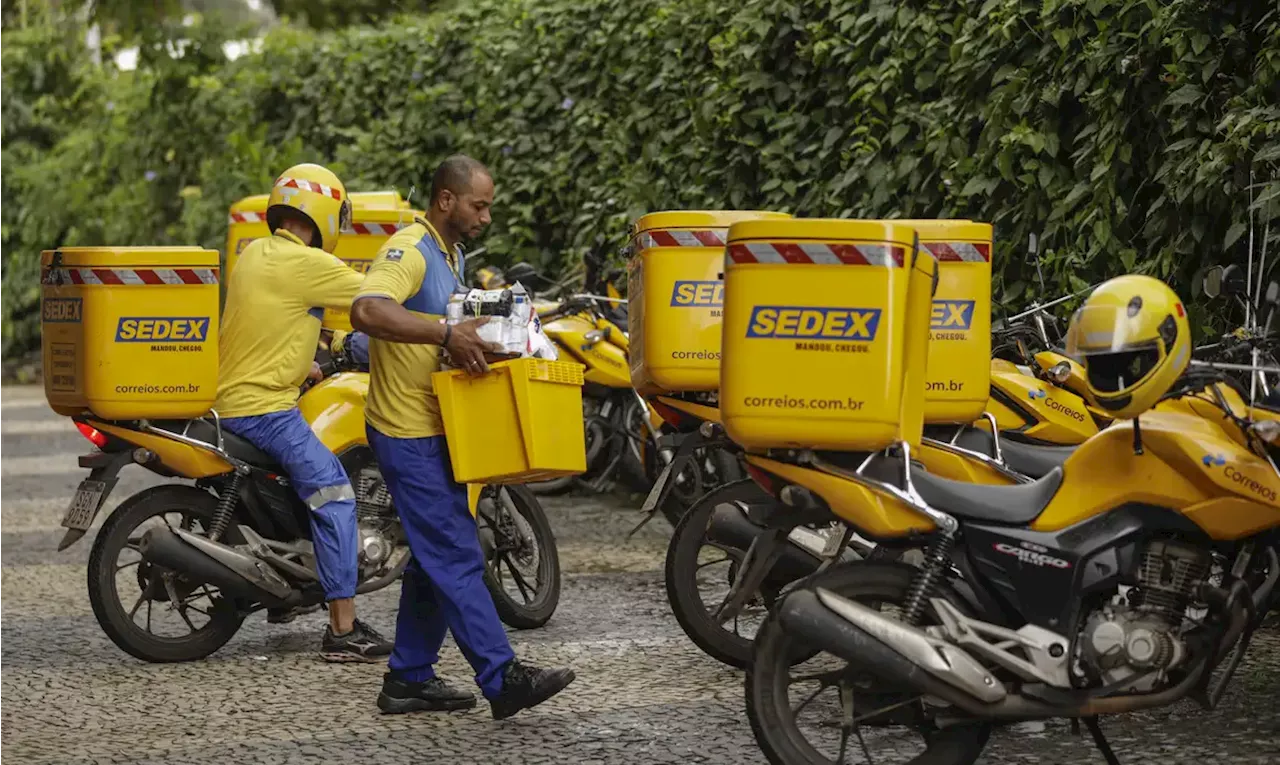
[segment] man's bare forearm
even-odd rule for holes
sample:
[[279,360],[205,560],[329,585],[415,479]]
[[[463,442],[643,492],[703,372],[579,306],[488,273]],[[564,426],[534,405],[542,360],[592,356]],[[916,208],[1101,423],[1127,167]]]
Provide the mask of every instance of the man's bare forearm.
[[351,309],[351,322],[353,327],[371,337],[392,342],[416,344],[441,345],[444,340],[446,328],[442,322],[422,319],[391,299],[378,297],[366,297],[355,300]]

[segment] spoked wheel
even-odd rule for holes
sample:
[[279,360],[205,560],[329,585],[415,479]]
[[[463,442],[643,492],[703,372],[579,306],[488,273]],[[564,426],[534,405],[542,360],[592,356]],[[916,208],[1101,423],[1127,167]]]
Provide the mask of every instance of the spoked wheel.
[[753,639],[766,614],[775,592],[768,590],[751,598],[736,618],[720,621],[715,614],[727,597],[746,551],[718,544],[707,538],[707,528],[715,508],[725,503],[768,500],[769,496],[753,480],[745,479],[714,489],[699,499],[678,522],[668,547],[665,563],[665,586],[672,611],[685,634],[705,653],[723,663],[739,668],[745,668],[751,660]]
[[544,511],[533,494],[522,486],[487,486],[477,506],[477,523],[486,560],[485,580],[501,619],[505,624],[518,629],[533,629],[545,625],[558,606],[561,584],[559,559],[554,534]]
[[214,495],[191,486],[173,485],[150,488],[124,501],[105,522],[94,543],[88,563],[88,588],[91,607],[104,632],[119,648],[140,659],[156,663],[189,661],[203,658],[218,650],[237,632],[244,618],[229,599],[223,597],[216,586],[198,582],[144,560],[137,546],[147,530],[161,524],[205,536],[218,506]]
[[[822,651],[793,667],[793,658],[812,650],[785,632],[775,615],[770,615],[759,632],[746,682],[747,712],[756,740],[773,765],[815,765],[833,763],[873,763],[877,765],[968,765],[976,761],[990,734],[990,725],[965,723],[942,728],[934,724],[940,709],[929,704],[915,691],[883,681],[865,670]],[[918,573],[913,567],[894,564],[851,563],[835,566],[809,583],[894,616],[902,613],[913,577]],[[951,593],[944,593],[959,607],[961,602]]]

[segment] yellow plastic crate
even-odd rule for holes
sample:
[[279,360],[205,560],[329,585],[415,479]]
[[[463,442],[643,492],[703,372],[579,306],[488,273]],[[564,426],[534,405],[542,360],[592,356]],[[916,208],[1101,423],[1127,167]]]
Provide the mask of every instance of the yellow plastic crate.
[[629,267],[630,357],[632,386],[644,395],[667,392],[716,390],[719,377],[723,282],[722,278],[723,250],[729,225],[747,219],[789,219],[786,213],[751,211],[672,211],[647,214],[633,224]]
[[582,401],[583,367],[577,363],[529,358],[523,358],[491,364],[489,373],[475,378],[460,370],[433,373],[434,389],[439,400],[455,479],[462,483],[523,483],[582,473],[586,470]]
[[[351,192],[354,231],[340,235],[334,255],[362,273],[366,271],[384,242],[399,229],[412,223],[414,217],[424,214],[411,208],[396,191]],[[230,207],[227,252],[226,278],[230,278],[240,255],[250,242],[269,235],[265,214],[269,195],[256,195],[241,200]],[[347,311],[326,310],[322,325],[328,329],[347,331],[352,329]]]
[[208,412],[216,397],[218,365],[219,252],[195,247],[78,247],[42,252],[42,349],[45,393],[50,406],[61,415],[73,415],[88,410],[107,420],[193,418]]
[[913,226],[919,235],[921,244],[938,262],[938,284],[932,303],[924,414],[925,422],[932,424],[968,424],[981,416],[986,407],[990,390],[992,246],[992,225],[966,220],[895,220],[884,222]]
[[736,223],[730,228],[725,270],[725,297],[720,407],[726,432],[736,443],[749,448],[807,448],[870,451],[900,440],[918,444],[922,423],[931,290],[937,262],[925,249],[916,247],[916,229],[906,224],[870,221],[796,219]]

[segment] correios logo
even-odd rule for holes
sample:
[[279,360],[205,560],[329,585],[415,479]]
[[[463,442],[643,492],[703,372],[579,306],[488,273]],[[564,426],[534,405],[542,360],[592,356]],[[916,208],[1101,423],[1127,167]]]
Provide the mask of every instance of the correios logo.
[[[1274,489],[1240,472],[1233,465],[1226,465],[1224,469],[1224,475],[1232,482],[1262,497],[1271,502],[1275,502],[1278,496]],[[1225,458],[1218,457],[1221,461],[1225,462]]]
[[1027,392],[1030,400],[1043,400],[1043,406],[1048,409],[1055,411],[1079,422],[1084,422],[1086,418],[1084,413],[1070,407],[1055,399],[1049,397],[1048,391],[1037,389],[1033,389]]
[[875,340],[881,315],[881,308],[852,308],[785,306],[757,306],[753,309],[748,325],[746,338],[806,339],[841,340],[855,342],[870,342]]

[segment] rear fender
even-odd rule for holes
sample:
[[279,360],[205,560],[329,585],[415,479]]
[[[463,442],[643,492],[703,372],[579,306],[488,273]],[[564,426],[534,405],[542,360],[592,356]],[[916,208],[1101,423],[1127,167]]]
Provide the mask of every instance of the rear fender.
[[144,432],[118,424],[87,420],[88,424],[101,432],[117,437],[135,446],[144,448],[156,455],[156,459],[170,472],[183,478],[198,479],[224,474],[234,469],[231,463],[211,449],[200,448],[168,436],[161,432]]

